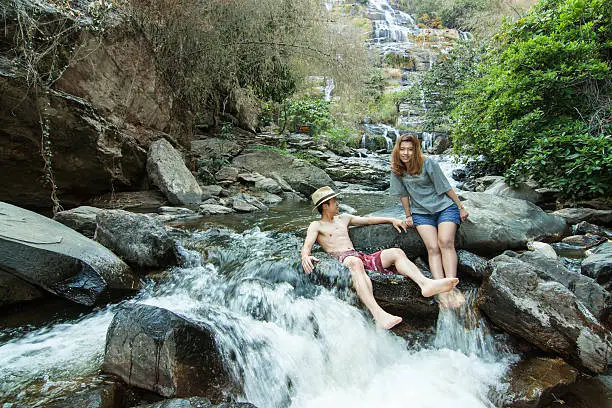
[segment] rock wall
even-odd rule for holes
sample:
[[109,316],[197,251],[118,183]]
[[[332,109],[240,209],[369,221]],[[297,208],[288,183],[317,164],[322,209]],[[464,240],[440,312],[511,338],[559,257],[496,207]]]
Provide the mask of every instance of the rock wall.
[[181,107],[177,105],[156,68],[152,49],[142,35],[119,17],[103,34],[90,30],[86,20],[78,21],[51,7],[27,5],[42,19],[52,19],[78,27],[70,37],[75,49],[67,60],[69,64],[59,79],[48,88],[39,87],[24,80],[30,74],[22,70],[24,64],[11,48],[19,27],[15,8],[5,6],[5,30],[0,34],[5,45],[0,48],[0,162],[3,176],[0,185],[0,200],[29,208],[42,209],[51,207],[51,187],[45,180],[45,164],[41,150],[41,142],[49,147],[51,166],[61,203],[66,206],[76,205],[92,197],[109,191],[136,190],[146,187],[146,155],[149,144],[162,136],[175,142],[176,147],[188,146],[192,138],[190,123]]

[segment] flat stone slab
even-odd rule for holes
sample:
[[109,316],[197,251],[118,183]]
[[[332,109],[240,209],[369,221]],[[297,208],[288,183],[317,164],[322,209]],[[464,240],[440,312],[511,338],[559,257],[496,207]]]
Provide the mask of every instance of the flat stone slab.
[[128,266],[107,248],[60,223],[38,214],[0,201],[0,269],[36,286],[80,304],[93,305],[101,294],[108,289],[138,289],[140,284]]

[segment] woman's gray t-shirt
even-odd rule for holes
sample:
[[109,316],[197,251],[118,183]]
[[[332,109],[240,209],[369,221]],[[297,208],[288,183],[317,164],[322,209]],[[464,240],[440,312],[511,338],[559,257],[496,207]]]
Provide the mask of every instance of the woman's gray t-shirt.
[[392,194],[402,197],[410,197],[410,213],[419,214],[433,214],[449,207],[454,202],[445,193],[452,188],[447,179],[441,170],[437,162],[425,157],[422,173],[417,175],[410,175],[407,173],[402,177],[398,177],[392,171],[390,184]]

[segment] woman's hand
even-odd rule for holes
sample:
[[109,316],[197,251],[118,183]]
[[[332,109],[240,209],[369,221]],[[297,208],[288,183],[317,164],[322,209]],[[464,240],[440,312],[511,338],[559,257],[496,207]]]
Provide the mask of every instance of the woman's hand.
[[408,227],[414,227],[413,220],[412,216],[410,215],[408,216],[406,216],[406,220],[405,222]]
[[469,214],[467,211],[464,207],[461,207],[460,210],[460,218],[462,222],[466,220],[468,218]]

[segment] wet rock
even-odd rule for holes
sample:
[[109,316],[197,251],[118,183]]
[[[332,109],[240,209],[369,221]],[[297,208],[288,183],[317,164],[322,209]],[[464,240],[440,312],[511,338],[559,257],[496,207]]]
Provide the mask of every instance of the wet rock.
[[109,210],[98,215],[95,239],[118,255],[131,266],[138,269],[149,268],[160,268],[176,264],[177,260],[174,241],[160,223],[145,215],[132,213],[121,210]]
[[205,324],[195,322],[164,309],[146,305],[132,305],[120,310],[115,316],[108,330],[103,367],[104,372],[116,375],[129,385],[152,391],[166,397],[186,397],[197,395],[219,401],[226,392],[235,391],[235,387],[223,364],[216,345],[214,332]]
[[268,211],[268,207],[255,198],[247,194],[239,193],[232,197],[232,205],[235,210],[239,212],[267,211]]
[[271,178],[265,177],[258,173],[242,173],[238,175],[238,180],[245,185],[254,187],[256,189],[266,191],[270,193],[278,193],[282,191],[282,189],[278,182]]
[[96,230],[96,215],[106,210],[104,210],[99,208],[87,206],[83,206],[72,209],[58,212],[53,218],[53,219],[81,233],[89,238],[93,238]]
[[168,204],[168,201],[164,195],[164,194],[157,190],[145,190],[147,191],[123,192],[118,192],[106,194],[95,198],[89,202],[92,206],[107,209],[142,210],[152,210]]
[[566,219],[567,223],[573,225],[585,221],[592,224],[598,225],[611,226],[612,224],[612,210],[600,210],[588,208],[563,208],[552,213]]
[[215,215],[226,214],[236,212],[232,209],[222,205],[209,203],[207,203],[200,205],[199,210],[201,214],[206,216]]
[[607,241],[607,238],[603,238],[600,236],[588,233],[585,235],[575,235],[563,238],[561,242],[568,244],[581,247],[587,249],[600,244],[601,243]]
[[572,226],[572,231],[574,234],[581,235],[592,234],[602,236],[604,236],[608,238],[612,238],[612,231],[606,228],[600,227],[596,225],[586,222],[586,220]]
[[202,191],[202,200],[204,201],[212,197],[218,197],[224,189],[221,186],[217,185],[206,185],[204,186],[200,186]]
[[283,198],[275,194],[270,193],[266,193],[263,197],[262,200],[263,204],[270,205],[274,205],[279,203],[283,201]]
[[185,398],[187,399],[179,398],[175,398],[162,401],[151,404],[147,404],[139,405],[133,408],[213,408],[215,407],[209,399],[198,397]]
[[610,334],[584,307],[574,294],[560,283],[541,280],[532,266],[518,259],[502,255],[490,260],[492,272],[488,279],[484,281],[478,292],[477,303],[479,307],[493,322],[504,330],[518,336],[535,345],[544,351],[557,354],[573,365],[582,370],[593,373],[604,373],[610,358]]
[[274,174],[278,174],[290,185],[293,190],[309,196],[317,189],[326,185],[335,188],[335,184],[326,172],[302,160],[297,159],[291,156],[285,155],[269,150],[262,150],[254,152],[243,154],[234,158],[232,162],[233,166],[245,169],[246,171],[259,173],[266,177],[274,178]]
[[151,144],[148,154],[147,161],[147,172],[150,179],[165,195],[172,204],[179,205],[199,204],[202,196],[202,192],[195,178],[187,168],[179,152],[165,139],[159,139]]
[[0,201],[0,222],[2,226],[0,233],[0,269],[52,293],[80,304],[93,305],[99,298],[101,294],[110,289],[137,290],[140,285],[139,281],[127,265],[107,248],[60,223],[35,213]]
[[534,408],[544,406],[562,397],[567,391],[568,385],[574,384],[580,372],[560,358],[540,357],[530,357],[521,361],[513,367],[507,377],[510,387],[505,393],[503,407],[514,408]]
[[473,190],[477,192],[483,192],[493,185],[500,182],[504,181],[504,176],[485,176],[476,178],[472,182],[474,186]]
[[480,282],[488,275],[488,262],[486,259],[465,250],[457,250],[458,264],[457,266],[458,276],[461,279],[466,276]]
[[595,282],[594,279],[568,269],[558,259],[553,259],[540,252],[536,251],[534,252],[526,252],[517,256],[518,259],[529,264],[538,275],[542,279],[546,281],[555,281],[560,283],[573,292],[576,296],[599,321],[606,324],[610,316],[610,312],[612,308],[612,296],[600,285]]
[[299,193],[295,192],[283,192],[282,195],[283,199],[290,201],[302,202],[307,200],[304,196]]
[[270,172],[270,177],[276,181],[279,185],[281,187],[282,191],[289,192],[293,191],[292,187],[277,173],[275,172]]
[[41,298],[45,296],[45,292],[39,288],[18,277],[6,272],[0,270],[0,307],[24,302]]
[[610,279],[612,276],[612,242],[609,241],[591,250],[593,254],[584,259],[581,265],[581,273],[595,279],[598,283],[607,288],[610,288]]
[[44,407],[51,408],[110,408],[128,406],[127,392],[124,385],[117,380],[105,378],[100,385],[91,386],[65,397],[55,399],[49,402],[45,403]]

